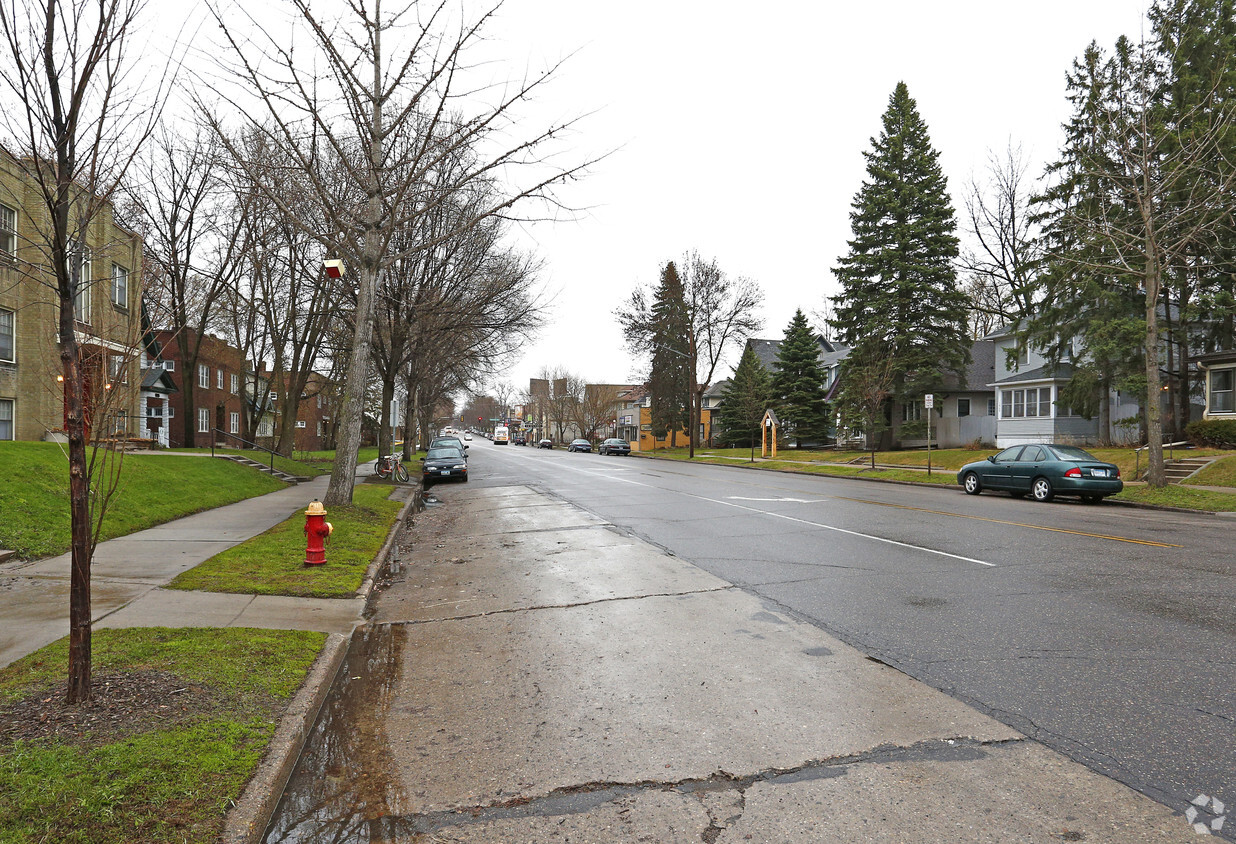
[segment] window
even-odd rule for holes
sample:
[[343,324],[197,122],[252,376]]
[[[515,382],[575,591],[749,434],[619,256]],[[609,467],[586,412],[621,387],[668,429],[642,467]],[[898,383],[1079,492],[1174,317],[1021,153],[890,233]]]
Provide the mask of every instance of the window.
[[1024,346],[1018,350],[1017,355],[1015,369],[1019,370],[1020,368],[1028,365],[1029,361],[1029,353],[1028,346]]
[[124,355],[108,355],[109,377],[112,382],[118,382],[124,384],[128,383],[126,360]]
[[11,256],[15,255],[16,249],[16,212],[13,208],[0,204],[0,251]]
[[1018,459],[1018,462],[1040,462],[1046,459],[1042,447],[1031,445],[1025,447],[1022,453]]
[[913,401],[902,406],[902,422],[919,421],[922,417],[922,406],[921,402]]
[[987,406],[987,416],[996,416],[996,400],[994,397],[988,399]]
[[13,424],[14,414],[14,401],[11,399],[0,399],[0,440],[14,440]]
[[316,405],[319,410],[322,408],[322,397],[320,393],[316,397]]
[[229,413],[229,432],[232,434],[239,434],[240,418],[239,412],[233,412],[235,411]]
[[91,262],[88,252],[83,252],[81,258],[77,293],[75,297],[75,317],[78,321],[89,324],[91,322],[92,300]]
[[230,392],[233,394],[239,394],[239,380],[237,374],[231,374],[230,379]]
[[13,311],[5,310],[0,310],[0,361],[15,362],[15,315]]
[[1234,382],[1236,382],[1236,370],[1228,369],[1210,371],[1210,412],[1236,412],[1236,395],[1234,395]]
[[324,431],[324,423],[322,420],[318,420],[317,425],[317,436],[322,438]]
[[970,403],[970,399],[960,398],[957,401],[957,417],[967,417],[971,414]]
[[263,416],[258,425],[257,432],[257,437],[269,437],[273,436],[273,421],[270,415]]
[[276,391],[271,391],[269,394],[269,401],[272,403],[277,403],[278,399],[278,395]]
[[198,432],[203,433],[209,432],[209,408],[198,408]]
[[165,409],[165,417],[169,419],[175,417],[175,407],[169,403],[167,403]]
[[153,403],[156,400],[152,400],[147,404],[146,413],[147,418],[161,418],[163,415],[163,408]]
[[299,429],[303,429],[307,427],[306,421],[296,420],[295,427]]
[[113,265],[111,289],[111,298],[113,305],[122,308],[128,308],[128,279],[129,271],[126,269],[117,265]]
[[210,381],[209,377],[210,373],[209,367],[204,364],[198,364],[198,386],[202,388],[209,388]]
[[1005,390],[1001,392],[1001,418],[1026,418],[1041,417],[1048,418],[1052,416],[1052,404],[1051,397],[1052,391],[1050,387]]
[[161,362],[161,365],[164,370],[168,372],[174,372],[176,367],[174,360],[166,360]]
[[217,389],[222,390],[224,387],[224,371],[221,369],[217,370],[216,387]]

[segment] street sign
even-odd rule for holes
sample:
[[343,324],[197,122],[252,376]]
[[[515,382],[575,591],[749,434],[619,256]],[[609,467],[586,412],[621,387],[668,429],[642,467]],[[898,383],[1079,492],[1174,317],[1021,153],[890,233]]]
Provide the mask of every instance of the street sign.
[[927,409],[932,409],[934,406],[934,394],[925,394],[924,399],[924,407]]

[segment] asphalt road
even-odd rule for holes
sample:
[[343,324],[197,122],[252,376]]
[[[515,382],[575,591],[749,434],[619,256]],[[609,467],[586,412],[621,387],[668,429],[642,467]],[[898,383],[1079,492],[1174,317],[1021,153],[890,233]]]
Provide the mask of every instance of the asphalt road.
[[[524,484],[561,497],[821,627],[871,656],[986,712],[1023,733],[1182,812],[1198,795],[1210,795],[1236,806],[1236,521],[1229,517],[1080,504],[1067,500],[1041,504],[993,493],[969,498],[957,488],[926,488],[663,461],[497,446],[478,438],[470,450],[470,484]],[[1236,841],[1236,820],[1222,834]]]

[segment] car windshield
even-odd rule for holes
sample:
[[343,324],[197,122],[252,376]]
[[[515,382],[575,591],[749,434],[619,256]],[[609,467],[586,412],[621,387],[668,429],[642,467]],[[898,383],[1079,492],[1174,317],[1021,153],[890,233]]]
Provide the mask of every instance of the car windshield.
[[458,449],[452,448],[431,448],[427,453],[426,460],[439,459],[458,459],[462,457],[461,453]]
[[1051,448],[1061,459],[1072,460],[1097,461],[1098,459],[1088,452],[1081,448],[1074,446],[1065,446],[1053,445]]

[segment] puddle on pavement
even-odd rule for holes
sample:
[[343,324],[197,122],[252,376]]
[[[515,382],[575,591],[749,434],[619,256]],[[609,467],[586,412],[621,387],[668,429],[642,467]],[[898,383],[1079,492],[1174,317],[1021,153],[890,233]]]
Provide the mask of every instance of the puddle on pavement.
[[397,687],[400,659],[407,632],[400,626],[381,625],[358,629],[352,639],[346,661],[330,692],[264,837],[263,842],[329,842],[374,844],[391,840],[389,816],[398,811],[400,797],[384,724]]

